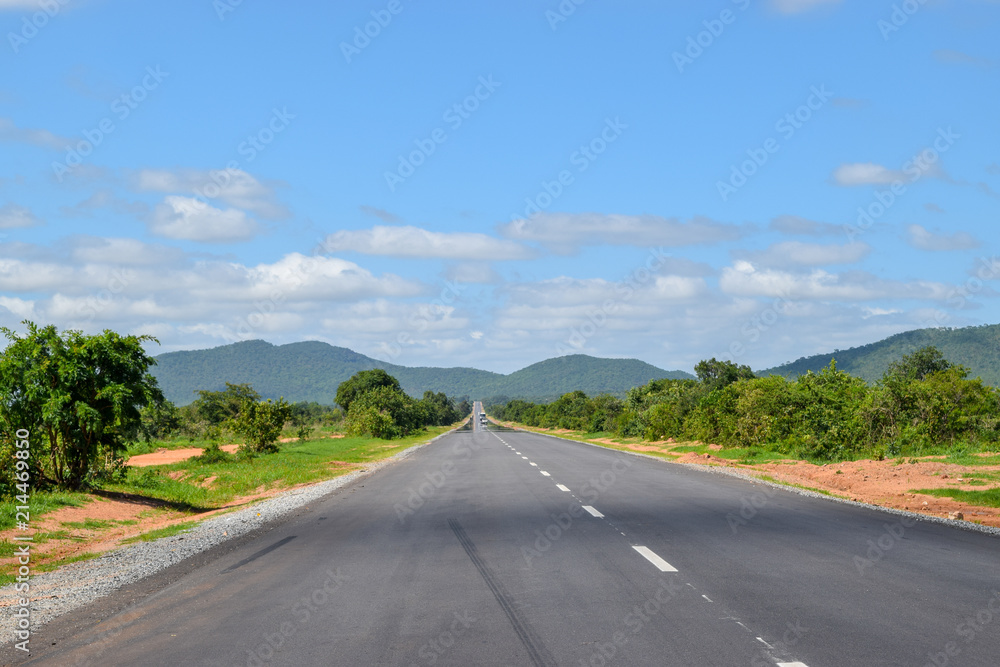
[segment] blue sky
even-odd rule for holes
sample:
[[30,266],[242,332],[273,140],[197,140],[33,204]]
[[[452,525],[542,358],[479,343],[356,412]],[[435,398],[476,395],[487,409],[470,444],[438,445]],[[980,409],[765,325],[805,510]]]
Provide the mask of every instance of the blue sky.
[[468,365],[505,373],[563,353],[639,358],[664,368],[689,370],[704,357],[728,358],[761,369],[806,355],[851,347],[914,328],[998,323],[996,225],[1000,204],[1000,4],[995,0],[735,0],[615,3],[586,1],[276,3],[199,0],[136,3],[117,0],[0,0],[0,325],[20,329],[24,319],[92,332],[106,329],[157,336],[152,352],[205,348],[258,337],[276,344],[317,339],[402,365]]

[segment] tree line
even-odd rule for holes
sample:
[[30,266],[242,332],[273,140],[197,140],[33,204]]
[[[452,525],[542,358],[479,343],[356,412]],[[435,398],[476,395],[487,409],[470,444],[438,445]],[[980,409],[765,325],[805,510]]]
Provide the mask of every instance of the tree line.
[[880,380],[871,384],[837,369],[835,360],[818,373],[809,372],[792,381],[776,375],[757,377],[748,366],[713,359],[700,362],[695,368],[698,380],[655,380],[629,391],[623,399],[608,395],[588,397],[582,392],[572,392],[547,405],[514,400],[489,408],[497,418],[531,426],[611,433],[618,436],[660,440],[671,438],[715,443],[727,447],[748,447],[822,460],[911,455],[958,448],[995,448],[1000,439],[1000,393],[978,378],[970,379],[968,370],[945,359],[935,347],[925,347],[892,363]]
[[[382,370],[361,371],[337,387],[336,406],[265,399],[248,384],[229,384],[221,391],[202,390],[191,404],[179,407],[165,399],[149,369],[157,362],[143,350],[143,344],[158,341],[150,336],[124,336],[109,330],[95,336],[76,331],[59,332],[54,325],[40,327],[26,320],[27,335],[22,336],[7,328],[0,328],[10,343],[0,355],[0,498],[10,498],[30,481],[32,488],[82,489],[125,476],[129,444],[180,437],[210,442],[208,455],[220,455],[217,444],[226,435],[242,439],[239,455],[246,458],[277,451],[280,436],[289,424],[301,441],[307,438],[315,427],[343,425],[349,434],[389,439],[405,436],[429,426],[452,424],[472,412],[468,398],[457,402],[442,393],[425,392],[423,399],[414,399],[403,392],[397,380]],[[26,454],[18,452],[15,443],[27,441]],[[28,439],[14,435],[28,431]]]

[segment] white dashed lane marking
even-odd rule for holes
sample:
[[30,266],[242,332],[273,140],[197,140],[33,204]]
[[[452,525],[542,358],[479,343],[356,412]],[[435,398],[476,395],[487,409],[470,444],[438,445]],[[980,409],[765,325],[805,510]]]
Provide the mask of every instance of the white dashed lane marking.
[[570,489],[565,486],[561,484],[557,484],[557,488],[564,492],[570,492]]
[[633,548],[655,566],[662,572],[677,572],[677,569],[664,560],[650,549],[644,546],[633,546]]
[[540,471],[540,472],[543,476],[550,477],[550,474],[547,472],[543,470],[544,471]]
[[593,516],[597,518],[604,518],[604,515],[597,510],[591,506],[583,505],[582,508],[586,511]]

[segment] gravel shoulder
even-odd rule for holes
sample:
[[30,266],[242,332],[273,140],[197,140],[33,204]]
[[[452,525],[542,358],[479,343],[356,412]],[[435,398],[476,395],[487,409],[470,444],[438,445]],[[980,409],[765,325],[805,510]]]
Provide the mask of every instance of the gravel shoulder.
[[[291,489],[239,510],[203,520],[190,530],[172,536],[119,548],[94,559],[68,564],[56,570],[31,576],[31,631],[63,615],[92,603],[120,589],[236,538],[248,535],[316,500],[399,461],[448,433],[444,433],[426,442],[411,447],[389,458],[367,464],[363,468],[329,480]],[[11,646],[7,640],[14,636],[16,619],[6,612],[0,622],[0,632],[4,638],[5,650]],[[0,608],[11,607],[21,595],[14,591],[14,583],[0,587]]]

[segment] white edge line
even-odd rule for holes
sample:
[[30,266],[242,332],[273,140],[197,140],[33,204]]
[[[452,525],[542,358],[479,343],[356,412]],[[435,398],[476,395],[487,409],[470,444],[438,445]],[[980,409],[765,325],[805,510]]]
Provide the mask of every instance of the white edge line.
[[633,548],[655,566],[662,572],[677,572],[677,569],[664,560],[651,550],[644,546],[633,546]]

